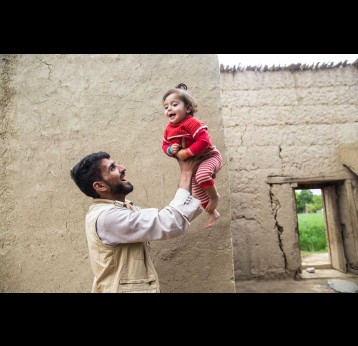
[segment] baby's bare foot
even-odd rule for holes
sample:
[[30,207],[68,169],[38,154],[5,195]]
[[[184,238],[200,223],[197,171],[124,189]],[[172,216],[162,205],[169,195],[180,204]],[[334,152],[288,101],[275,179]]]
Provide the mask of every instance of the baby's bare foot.
[[213,212],[209,212],[209,217],[207,223],[205,224],[205,228],[209,228],[213,226],[216,221],[216,220],[220,218],[220,216],[219,212],[215,209]]

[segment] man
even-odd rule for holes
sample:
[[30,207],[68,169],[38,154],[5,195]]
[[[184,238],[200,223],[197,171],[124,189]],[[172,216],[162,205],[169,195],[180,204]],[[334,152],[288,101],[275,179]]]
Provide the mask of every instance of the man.
[[126,168],[112,160],[107,152],[98,152],[88,155],[75,165],[71,171],[71,177],[83,193],[95,199],[86,216],[86,234],[89,250],[89,255],[94,276],[92,292],[126,292],[151,293],[160,292],[158,277],[150,256],[147,245],[148,241],[169,239],[181,235],[188,229],[191,220],[200,214],[200,201],[191,195],[191,182],[193,174],[202,159],[196,158],[178,161],[181,173],[177,191],[173,200],[164,209],[148,208],[142,209],[126,199],[127,194],[133,191],[133,185],[125,179]]

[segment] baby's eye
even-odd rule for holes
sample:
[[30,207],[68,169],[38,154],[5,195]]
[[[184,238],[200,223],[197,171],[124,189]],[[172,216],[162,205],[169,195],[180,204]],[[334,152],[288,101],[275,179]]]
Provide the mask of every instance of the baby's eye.
[[175,108],[178,104],[177,103],[173,103],[173,105]]

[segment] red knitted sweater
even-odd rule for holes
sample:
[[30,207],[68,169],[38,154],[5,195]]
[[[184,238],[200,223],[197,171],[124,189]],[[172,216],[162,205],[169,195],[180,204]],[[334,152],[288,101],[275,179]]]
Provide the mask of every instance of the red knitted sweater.
[[164,132],[164,136],[162,144],[162,149],[166,155],[170,156],[167,150],[172,144],[177,143],[183,148],[190,148],[190,151],[195,155],[197,155],[207,148],[212,146],[211,140],[208,131],[208,127],[201,121],[189,115],[185,119],[183,122],[177,124],[173,124],[169,122]]

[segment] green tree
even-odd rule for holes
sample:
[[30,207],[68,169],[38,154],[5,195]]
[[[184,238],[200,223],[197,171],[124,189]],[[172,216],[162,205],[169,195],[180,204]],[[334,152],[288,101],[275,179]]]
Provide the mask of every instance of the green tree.
[[303,213],[307,212],[307,210],[306,206],[313,203],[313,195],[312,191],[308,190],[301,190],[301,192],[299,193],[295,192],[297,208],[297,213]]
[[313,194],[313,199],[312,203],[308,204],[306,207],[308,212],[312,213],[316,213],[317,211],[322,209],[323,207],[322,196],[314,195]]

